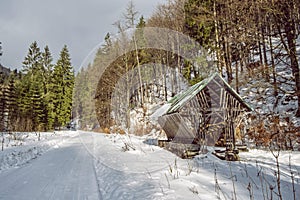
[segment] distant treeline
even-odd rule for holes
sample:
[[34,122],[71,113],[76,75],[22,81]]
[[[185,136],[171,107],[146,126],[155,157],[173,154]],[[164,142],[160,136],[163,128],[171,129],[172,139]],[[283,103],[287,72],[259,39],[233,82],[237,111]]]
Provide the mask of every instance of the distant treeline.
[[0,73],[0,131],[38,131],[53,130],[54,128],[66,125],[71,120],[72,100],[74,81],[74,73],[68,49],[66,45],[61,50],[59,58],[55,64],[53,64],[53,58],[47,45],[42,52],[39,48],[37,42],[33,42],[29,48],[28,53],[23,62],[23,67],[21,71],[13,70],[8,76]]

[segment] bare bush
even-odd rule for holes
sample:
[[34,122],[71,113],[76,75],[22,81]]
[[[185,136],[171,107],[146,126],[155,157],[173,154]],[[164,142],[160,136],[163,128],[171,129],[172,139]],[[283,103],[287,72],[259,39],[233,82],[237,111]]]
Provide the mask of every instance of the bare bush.
[[245,133],[250,141],[254,143],[256,147],[264,147],[262,148],[274,147],[278,148],[282,150],[294,150],[295,144],[296,146],[298,136],[300,129],[291,121],[289,117],[282,117],[274,113],[266,115],[259,115],[256,113],[251,114],[247,121],[243,122],[241,126],[245,127]]

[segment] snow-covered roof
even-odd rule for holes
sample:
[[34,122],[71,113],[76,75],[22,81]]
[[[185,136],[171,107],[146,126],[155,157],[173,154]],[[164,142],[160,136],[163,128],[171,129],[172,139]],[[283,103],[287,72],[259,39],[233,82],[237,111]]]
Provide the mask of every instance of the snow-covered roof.
[[168,103],[172,105],[170,107],[165,114],[168,114],[176,112],[181,109],[184,105],[192,99],[208,85],[211,81],[216,79],[220,79],[222,83],[222,86],[226,88],[233,96],[249,110],[253,110],[252,109],[232,87],[217,73],[214,73],[211,77],[207,78],[192,86],[185,91],[173,97]]
[[157,121],[159,117],[165,114],[170,108],[171,104],[170,103],[166,103],[168,104],[165,104],[156,110],[150,117],[151,120]]

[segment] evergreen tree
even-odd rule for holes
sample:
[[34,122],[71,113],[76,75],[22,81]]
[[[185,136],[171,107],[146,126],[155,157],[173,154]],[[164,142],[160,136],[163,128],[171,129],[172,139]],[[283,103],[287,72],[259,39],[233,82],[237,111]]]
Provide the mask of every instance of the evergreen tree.
[[72,102],[74,83],[74,73],[73,68],[71,65],[71,61],[68,49],[66,44],[60,52],[60,57],[55,65],[53,74],[52,79],[52,92],[56,95],[53,100],[54,112],[55,117],[54,124],[56,126],[62,126],[66,125],[66,123],[70,121],[71,117],[72,106]]
[[60,94],[57,87],[54,77],[55,76],[54,71],[50,74],[48,85],[47,83],[47,90],[48,90],[46,95],[47,109],[47,129],[50,130],[54,128],[54,125],[56,116],[55,111],[55,107],[57,104],[58,95]]
[[41,84],[40,79],[43,76],[41,75],[35,75],[32,81],[32,85],[30,93],[31,93],[31,99],[33,118],[32,117],[33,123],[33,127],[35,131],[45,130],[46,129],[45,126],[47,121],[46,116],[46,107],[44,95],[44,88],[39,84]]
[[42,61],[43,77],[45,93],[46,94],[48,90],[47,87],[51,80],[51,76],[53,71],[53,65],[52,63],[53,59],[50,51],[48,46],[47,45],[44,49],[44,52],[42,54]]
[[42,70],[42,55],[39,47],[36,41],[34,41],[30,46],[28,53],[23,62],[23,70],[21,70],[25,73],[29,73],[31,72],[33,74],[38,71],[41,70]]
[[51,130],[55,126],[59,127],[65,125],[71,119],[72,100],[74,80],[74,72],[71,63],[71,59],[66,45],[60,53],[60,57],[55,66],[52,63],[53,59],[48,46],[45,47],[43,52],[41,52],[36,41],[30,45],[28,52],[23,62],[23,68],[21,73],[18,73],[17,70],[13,71],[8,78],[0,76],[0,117],[1,121],[0,125],[0,129],[3,130],[8,128],[13,131],[36,131]]
[[17,102],[19,106],[20,114],[20,122],[18,128],[19,131],[30,131],[32,128],[30,124],[31,124],[31,120],[30,103],[30,97],[29,93],[30,87],[30,82],[29,75],[25,74],[27,75],[22,75],[21,81],[17,84],[18,97]]
[[45,78],[44,76],[45,72],[42,60],[43,60],[41,51],[37,44],[37,42],[33,42],[30,47],[27,55],[24,60],[23,65],[23,71],[25,74],[22,80],[21,87],[21,91],[20,96],[21,94],[20,104],[22,112],[23,117],[27,118],[27,129],[37,131],[45,129],[46,119],[46,110],[44,98],[45,94]]
[[17,121],[19,117],[20,114],[19,109],[17,102],[18,95],[17,90],[17,83],[19,82],[19,78],[17,70],[13,70],[15,71],[12,71],[8,79],[8,103],[9,101],[8,108],[8,129],[11,131],[16,131]]
[[50,51],[48,46],[47,45],[44,49],[44,51],[42,54],[43,76],[44,90],[44,101],[46,105],[46,109],[44,109],[45,120],[44,121],[48,130],[54,129],[53,128],[53,118],[54,120],[53,111],[53,94],[50,94],[50,90],[52,82],[51,78],[52,78],[53,69],[53,65],[52,63],[53,59]]
[[185,32],[195,39],[201,45],[206,47],[209,46],[214,35],[214,23],[212,14],[213,12],[213,2],[215,1],[207,0],[188,0],[185,5]]
[[7,104],[6,98],[7,99],[5,91],[5,84],[6,78],[3,73],[0,73],[0,131],[5,131],[6,127],[5,120],[6,122],[5,117],[6,110]]

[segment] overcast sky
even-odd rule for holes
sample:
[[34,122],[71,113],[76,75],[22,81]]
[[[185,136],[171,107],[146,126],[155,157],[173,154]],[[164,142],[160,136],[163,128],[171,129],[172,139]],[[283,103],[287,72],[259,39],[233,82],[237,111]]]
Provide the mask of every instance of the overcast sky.
[[[124,13],[130,0],[1,0],[0,5],[0,39],[3,49],[3,55],[0,59],[0,63],[5,66],[14,69],[16,68],[21,69],[24,58],[27,54],[29,46],[33,41],[37,41],[42,51],[46,44],[49,46],[51,52],[55,63],[64,44],[68,46],[71,56],[73,66],[78,69],[81,63],[88,54],[95,46],[103,41],[107,32],[116,33],[116,28],[111,24],[122,18],[122,13]],[[132,0],[139,14],[147,18],[153,13],[157,4],[166,2],[166,0]]]

